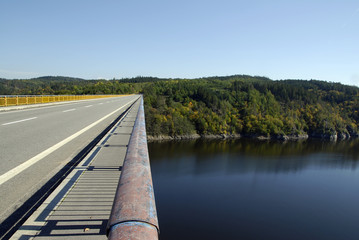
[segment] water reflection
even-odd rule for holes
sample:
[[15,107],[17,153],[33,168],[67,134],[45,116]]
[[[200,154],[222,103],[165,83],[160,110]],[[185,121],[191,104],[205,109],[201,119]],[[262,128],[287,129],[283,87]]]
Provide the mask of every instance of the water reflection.
[[286,172],[297,172],[307,168],[331,168],[357,169],[359,160],[359,140],[337,142],[321,141],[283,142],[273,142],[253,141],[245,140],[215,141],[195,140],[197,141],[175,142],[150,143],[149,146],[151,161],[155,161],[156,165],[161,165],[168,170],[161,173],[168,174],[205,174],[209,172],[226,172],[227,174],[241,172],[269,172],[273,173]]
[[148,144],[159,220],[161,231],[160,240],[195,239],[270,239],[282,240],[323,239],[329,240],[350,239],[359,239],[359,233],[356,222],[359,217],[357,202],[359,198],[359,190],[357,186],[359,179],[358,163],[359,157],[358,149],[359,141],[328,142],[316,141],[292,142],[263,142],[243,140],[234,140],[230,141],[195,141],[154,143]]

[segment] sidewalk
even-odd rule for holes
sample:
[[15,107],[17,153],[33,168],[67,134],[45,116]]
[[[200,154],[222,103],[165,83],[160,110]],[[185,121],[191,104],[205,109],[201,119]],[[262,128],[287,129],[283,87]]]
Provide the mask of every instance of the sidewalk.
[[124,158],[127,150],[127,146],[130,138],[140,102],[138,100],[126,116],[117,123],[114,127],[89,154],[60,185],[11,238],[24,240],[27,239],[54,239],[58,240],[65,239],[107,239],[106,234],[106,228],[118,183]]

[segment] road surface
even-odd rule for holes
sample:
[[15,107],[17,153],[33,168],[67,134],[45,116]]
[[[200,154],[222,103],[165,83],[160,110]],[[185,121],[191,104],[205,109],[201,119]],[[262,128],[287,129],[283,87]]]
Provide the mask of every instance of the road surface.
[[139,97],[138,95],[83,101],[61,105],[5,112],[0,112],[0,224],[5,219],[35,192],[57,173],[62,167],[71,160],[101,132]]

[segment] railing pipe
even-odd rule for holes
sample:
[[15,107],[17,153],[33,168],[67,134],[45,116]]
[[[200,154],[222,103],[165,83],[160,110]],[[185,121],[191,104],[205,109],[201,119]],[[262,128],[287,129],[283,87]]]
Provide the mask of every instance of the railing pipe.
[[142,98],[127,150],[118,186],[107,229],[108,240],[136,239],[149,240],[158,240],[159,229],[153,188],[147,144],[143,103]]

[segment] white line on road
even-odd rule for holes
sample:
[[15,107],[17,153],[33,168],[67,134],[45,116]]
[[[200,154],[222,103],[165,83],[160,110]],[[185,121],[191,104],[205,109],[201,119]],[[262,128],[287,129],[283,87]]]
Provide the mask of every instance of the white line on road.
[[85,108],[91,107],[94,105],[89,105],[84,107],[87,107]]
[[36,117],[32,117],[34,118],[29,118],[21,120],[11,122],[2,124],[3,126],[13,124],[22,122],[32,120],[38,118]]
[[63,113],[68,112],[75,111],[77,109],[71,109],[63,111],[62,110]]
[[134,101],[131,101],[126,104],[105,116],[72,135],[68,137],[60,142],[47,149],[35,156],[25,162],[10,170],[4,174],[0,176],[0,185],[1,185],[15,176],[31,166],[44,158],[50,154],[66,144],[80,135],[93,127],[99,123],[120,110]]
[[104,103],[99,103],[99,105],[102,105]]

